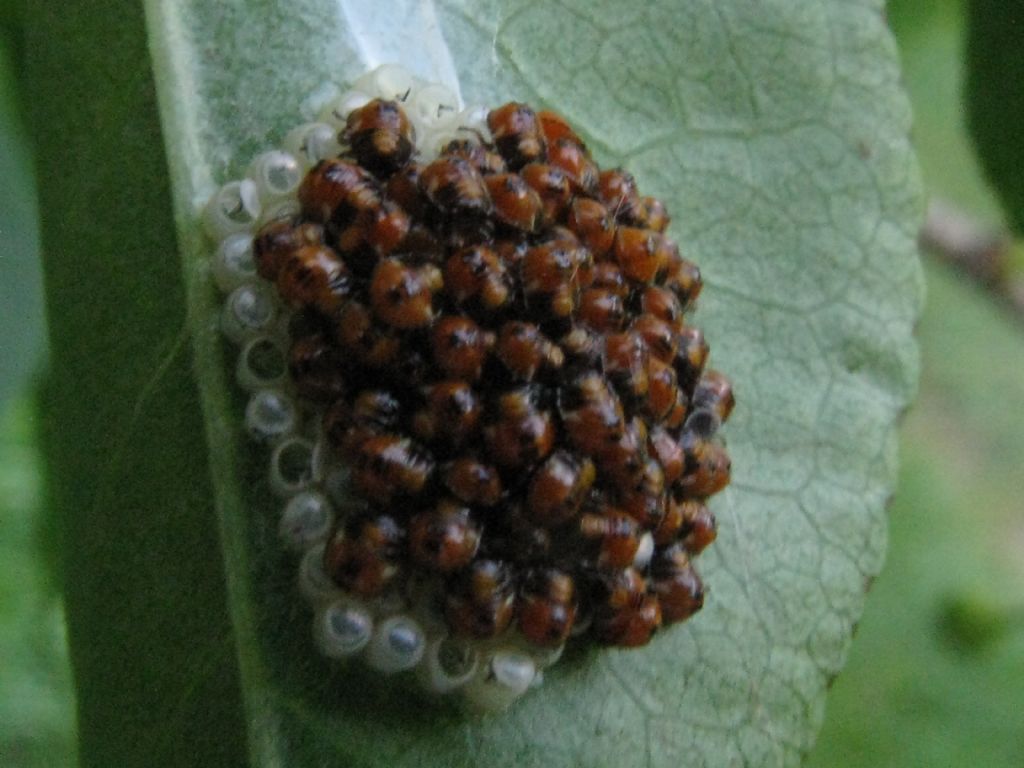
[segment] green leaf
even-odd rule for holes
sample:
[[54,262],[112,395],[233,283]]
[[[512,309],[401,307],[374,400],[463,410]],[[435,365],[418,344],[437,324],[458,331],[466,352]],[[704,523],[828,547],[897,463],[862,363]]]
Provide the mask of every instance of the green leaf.
[[[943,265],[926,262],[928,305],[917,329],[923,363],[919,398],[901,428],[901,467],[899,488],[892,506],[888,563],[872,590],[847,666],[830,692],[826,724],[808,763],[813,768],[876,768],[880,766],[984,766],[988,768],[1019,768],[1021,761],[1020,679],[1024,664],[1024,566],[1021,556],[1020,468],[1024,463],[1024,351],[1019,322],[979,287]],[[1008,622],[1008,634],[991,638]],[[987,639],[990,644],[968,644]]]
[[944,200],[971,213],[987,226],[1002,228],[1004,219],[1000,204],[984,173],[967,125],[966,97],[967,17],[966,0],[891,0],[887,4],[887,17],[900,50],[903,76],[914,116],[912,138],[927,194]]
[[[815,768],[896,766],[983,765],[987,768],[1018,768],[1020,763],[1018,702],[1020,670],[1024,669],[1024,630],[985,644],[969,644],[996,634],[1002,613],[1013,615],[1013,604],[1024,599],[1024,573],[1014,531],[1020,527],[1020,470],[1024,455],[1024,351],[1019,320],[959,272],[926,259],[927,307],[916,329],[923,362],[919,397],[901,428],[901,466],[897,493],[890,511],[890,548],[885,569],[873,587],[844,671],[830,691],[825,724],[807,765]],[[989,225],[1002,226],[1000,203],[986,181],[967,128],[965,85],[967,3],[962,0],[890,0],[886,13],[900,48],[904,78],[914,113],[913,138],[928,193],[947,200]]]
[[59,595],[53,588],[47,568],[48,552],[44,551],[45,535],[41,535],[41,462],[36,443],[33,403],[26,399],[14,399],[0,409],[0,656],[5,660],[0,670],[0,753],[13,768],[56,768],[70,765],[74,754],[72,692]]
[[1018,232],[1024,232],[1024,178],[1021,173],[1024,162],[1024,144],[1021,140],[1019,127],[1024,117],[1024,57],[1020,54],[1024,47],[1024,0],[968,0],[967,91],[970,126],[985,170],[1001,197],[1011,223]]
[[42,288],[38,236],[39,220],[34,197],[34,186],[30,155],[30,145],[23,123],[14,75],[15,69],[6,30],[0,24],[0,180],[0,243],[0,324],[3,328],[3,364],[0,368],[0,407],[26,386],[31,375],[36,371],[45,348]]
[[85,767],[243,765],[246,739],[236,662],[236,646],[225,600],[224,571],[198,397],[189,351],[182,263],[177,255],[168,182],[141,9],[128,2],[106,0],[87,4],[37,3],[28,18],[26,103],[30,109],[36,145],[53,375],[46,393],[43,446],[63,545],[63,571],[71,662],[76,682],[81,763]]
[[[140,11],[125,0],[101,0],[83,8],[46,0],[31,19],[30,44],[45,210],[62,210],[45,227],[55,366],[62,378],[50,414],[50,453],[66,528],[71,643],[79,688],[84,762],[89,765],[219,765],[240,762],[244,738],[252,766],[358,765],[549,766],[796,764],[813,742],[829,681],[840,667],[869,582],[881,565],[895,466],[895,421],[914,392],[918,364],[911,332],[922,299],[914,241],[921,205],[894,48],[877,0],[614,3],[441,2],[391,5],[384,16],[359,3],[322,0],[148,0],[146,14],[153,70],[144,54]],[[556,108],[581,127],[603,163],[622,162],[675,213],[674,233],[708,276],[698,321],[714,347],[713,364],[733,376],[741,402],[727,431],[736,479],[717,505],[721,538],[701,562],[711,592],[706,610],[685,628],[664,632],[644,651],[586,654],[556,666],[547,683],[502,717],[472,718],[433,709],[343,675],[316,656],[308,636],[309,617],[293,590],[294,563],[280,551],[262,474],[266,460],[241,439],[241,399],[229,385],[226,354],[216,333],[216,300],[205,266],[210,248],[199,231],[196,212],[206,194],[298,121],[304,98],[325,81],[352,78],[374,57],[394,54],[421,72],[444,76],[451,62],[466,101],[493,105],[513,97]],[[161,105],[163,146],[157,129],[152,76]],[[428,32],[432,15],[444,39]]]

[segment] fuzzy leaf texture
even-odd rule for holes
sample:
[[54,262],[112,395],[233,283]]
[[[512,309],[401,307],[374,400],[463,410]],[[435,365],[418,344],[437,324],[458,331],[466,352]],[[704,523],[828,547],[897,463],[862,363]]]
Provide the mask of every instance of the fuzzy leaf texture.
[[968,4],[967,57],[967,95],[969,124],[983,166],[1005,208],[1009,222],[1018,233],[1024,232],[1024,178],[1021,173],[1024,162],[1024,146],[1018,128],[1024,116],[1024,41],[1024,0],[971,0]]
[[[923,299],[915,236],[922,205],[917,169],[908,140],[910,116],[881,0],[705,0],[624,4],[612,1],[448,0],[388,4],[389,13],[342,0],[97,0],[83,5],[41,0],[30,15],[31,102],[39,150],[55,392],[47,415],[48,453],[64,533],[68,615],[85,766],[491,766],[495,767],[798,765],[822,721],[826,686],[839,669],[885,547],[885,506],[896,478],[895,424],[916,389],[917,355],[911,331]],[[645,650],[588,653],[555,666],[546,683],[501,717],[475,718],[420,706],[337,673],[311,646],[308,612],[294,590],[294,564],[275,540],[275,506],[262,479],[267,459],[241,435],[242,401],[230,381],[231,354],[217,337],[216,296],[205,267],[211,247],[199,230],[197,210],[204,197],[300,120],[301,103],[323,82],[349,80],[378,59],[397,57],[419,73],[456,81],[466,102],[496,105],[512,98],[559,110],[581,129],[603,167],[621,162],[670,207],[674,234],[708,280],[696,318],[712,345],[712,363],[735,381],[739,405],[727,429],[735,481],[715,502],[720,539],[700,561],[710,595],[705,610],[686,626],[663,632]]]

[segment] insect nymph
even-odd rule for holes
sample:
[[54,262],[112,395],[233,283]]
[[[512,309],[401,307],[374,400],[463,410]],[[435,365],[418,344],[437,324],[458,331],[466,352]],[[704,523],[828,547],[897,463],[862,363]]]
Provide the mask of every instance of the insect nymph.
[[363,78],[322,112],[322,121],[297,127],[278,149],[257,157],[244,180],[228,183],[215,194],[205,212],[206,228],[218,243],[212,271],[225,299],[221,328],[240,349],[237,380],[252,393],[245,420],[251,436],[271,446],[271,486],[286,500],[279,528],[286,543],[302,553],[299,586],[315,610],[315,633],[321,652],[339,659],[356,658],[385,674],[408,672],[428,691],[459,694],[475,708],[502,709],[539,681],[567,643],[641,646],[665,626],[687,619],[703,606],[704,588],[692,560],[715,539],[715,520],[705,501],[729,482],[730,461],[717,431],[734,407],[731,385],[723,375],[705,367],[709,345],[687,317],[702,287],[699,271],[666,233],[670,215],[658,199],[641,196],[635,178],[623,169],[600,169],[580,137],[560,115],[518,103],[460,111],[451,93],[386,66]]

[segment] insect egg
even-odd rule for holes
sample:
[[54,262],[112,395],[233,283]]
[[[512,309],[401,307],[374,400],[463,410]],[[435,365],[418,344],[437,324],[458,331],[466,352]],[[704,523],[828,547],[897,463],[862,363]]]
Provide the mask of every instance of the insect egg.
[[312,607],[313,643],[323,655],[390,678],[387,688],[412,683],[421,694],[454,699],[475,710],[501,711],[558,672],[563,649],[597,644],[633,648],[700,611],[706,593],[695,560],[719,535],[710,499],[727,485],[733,471],[721,432],[737,401],[730,380],[708,366],[710,344],[689,315],[703,287],[700,271],[672,240],[669,209],[624,168],[601,169],[585,143],[586,132],[555,112],[514,101],[491,109],[463,105],[452,91],[387,64],[339,90],[311,123],[300,124],[249,164],[246,179],[230,180],[214,192],[199,217],[212,242],[209,275],[223,296],[219,328],[236,355],[235,379],[247,396],[243,428],[267,453],[264,496],[275,498],[274,539],[297,554],[298,592]]
[[254,392],[264,389],[278,387],[283,385],[288,372],[286,355],[278,340],[271,335],[254,337],[245,344],[239,354],[236,366],[236,381],[241,388],[249,392]]
[[216,192],[207,204],[203,213],[203,223],[209,236],[216,242],[234,233],[250,231],[261,212],[258,187],[254,182],[248,179],[229,182]]
[[270,464],[269,481],[271,489],[278,496],[288,498],[306,489],[312,480],[312,469],[313,445],[308,439],[293,436],[278,442],[271,455]]
[[272,389],[262,389],[253,395],[250,399],[245,412],[245,426],[251,437],[256,441],[273,444],[295,430],[298,423],[298,415],[295,403],[281,391]]
[[506,708],[526,692],[534,680],[537,673],[536,664],[527,654],[509,649],[504,649],[495,653],[481,668],[466,689],[467,702],[475,709],[486,711],[499,711]]
[[399,615],[388,618],[376,627],[366,649],[366,661],[369,666],[386,674],[392,674],[414,668],[422,658],[426,647],[426,639],[422,628],[412,617]]
[[287,152],[274,150],[255,157],[249,168],[248,176],[256,185],[258,195],[264,206],[276,200],[292,196],[297,189],[302,177],[301,168],[297,159]]
[[418,675],[423,686],[429,691],[439,694],[447,694],[465,685],[473,678],[479,665],[479,652],[470,643],[456,638],[438,637],[432,641],[426,650],[424,663],[418,670]]
[[239,346],[249,339],[272,330],[278,316],[279,309],[277,300],[269,287],[256,283],[246,283],[234,290],[226,299],[222,310],[220,326],[224,336]]
[[326,606],[318,613],[315,622],[315,637],[317,644],[325,655],[332,658],[341,659],[351,657],[363,650],[370,641],[373,634],[373,619],[367,609],[359,603],[348,598],[340,598]]
[[308,123],[296,127],[286,135],[283,144],[285,151],[297,159],[304,172],[320,161],[336,155],[340,152],[341,148],[337,141],[338,131],[331,125],[324,123]]
[[217,287],[224,293],[229,293],[233,290],[255,279],[256,267],[253,254],[253,239],[248,233],[236,233],[227,237],[220,243],[212,263],[212,274]]

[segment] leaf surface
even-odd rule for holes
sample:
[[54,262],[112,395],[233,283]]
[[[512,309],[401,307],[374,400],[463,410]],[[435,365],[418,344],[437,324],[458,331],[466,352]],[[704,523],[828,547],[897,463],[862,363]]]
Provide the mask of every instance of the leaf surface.
[[0,324],[4,329],[0,347],[3,363],[0,367],[0,408],[25,387],[31,374],[35,373],[45,348],[41,273],[38,256],[39,246],[38,238],[39,218],[33,195],[33,181],[28,138],[23,122],[16,85],[13,47],[0,24],[0,179],[4,180],[0,188]]
[[1024,165],[1024,144],[1017,129],[1024,117],[1024,61],[1021,52],[1024,48],[1024,3],[1020,0],[969,0],[967,7],[967,96],[969,123],[985,171],[998,192],[1007,212],[1008,219],[1017,232],[1024,232],[1024,182],[1020,170]]
[[[244,737],[252,766],[451,766],[794,765],[809,748],[822,718],[826,685],[841,667],[867,584],[880,568],[885,544],[885,505],[895,478],[895,422],[916,389],[917,359],[911,330],[921,304],[921,278],[914,243],[921,205],[917,169],[908,143],[909,113],[880,1],[711,0],[649,3],[487,1],[398,4],[392,16],[376,16],[362,3],[321,0],[148,0],[145,15],[164,136],[157,131],[149,66],[140,49],[141,17],[130,3],[106,0],[80,11],[49,0],[34,21],[37,40],[63,32],[61,45],[39,54],[34,81],[57,89],[37,109],[37,129],[44,137],[44,201],[70,206],[63,222],[48,222],[48,292],[54,317],[55,364],[66,376],[50,418],[65,429],[51,447],[77,580],[68,597],[87,764],[103,764],[98,755],[141,757],[137,727],[115,692],[124,685],[161,713],[176,712],[159,741],[171,745],[147,764],[183,764],[182,743],[212,766],[236,760]],[[734,378],[740,403],[726,431],[734,464],[734,484],[716,500],[720,539],[700,561],[710,595],[702,615],[638,651],[583,654],[555,666],[544,685],[502,717],[468,718],[347,677],[316,656],[309,638],[309,617],[294,591],[294,564],[275,541],[275,508],[262,479],[266,459],[240,435],[242,401],[229,383],[227,352],[216,332],[216,297],[205,270],[210,248],[198,228],[197,209],[214,184],[228,179],[299,120],[305,98],[326,81],[342,82],[396,47],[408,67],[444,77],[450,63],[466,102],[494,105],[513,98],[557,109],[580,127],[603,165],[622,163],[675,214],[672,231],[708,280],[697,317],[713,348],[712,364]],[[150,649],[168,653],[166,670],[138,663]],[[64,113],[79,118],[70,138],[55,128]],[[111,646],[98,617],[114,620],[117,644]],[[70,188],[53,176],[68,167]],[[154,593],[166,573],[172,589]],[[391,32],[411,44],[387,44]],[[115,609],[111,589],[128,604]],[[403,38],[415,23],[427,31]]]

